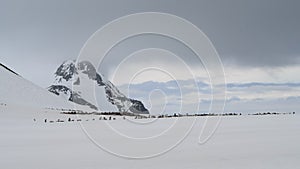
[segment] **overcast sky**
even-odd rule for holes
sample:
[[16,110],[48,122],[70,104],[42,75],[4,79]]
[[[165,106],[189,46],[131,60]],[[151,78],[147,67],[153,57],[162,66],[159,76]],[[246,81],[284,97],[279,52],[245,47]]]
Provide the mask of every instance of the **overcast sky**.
[[[45,88],[52,83],[54,70],[65,60],[76,59],[82,46],[91,35],[105,24],[122,16],[139,12],[161,12],[173,14],[186,19],[194,24],[204,32],[212,42],[218,52],[223,63],[227,81],[231,83],[249,83],[253,82],[270,83],[300,83],[300,21],[300,0],[253,0],[249,1],[235,0],[188,0],[184,1],[168,0],[123,0],[95,1],[61,0],[42,1],[38,0],[1,0],[0,5],[0,62],[13,69],[27,79]],[[158,47],[170,50],[179,55],[192,67],[194,63],[194,59],[185,59],[192,55],[176,42],[166,38],[151,36],[136,37],[112,51],[105,64],[99,69],[104,75],[109,77],[112,70],[117,65],[116,60],[123,58],[135,51],[147,47]],[[174,72],[178,71],[178,65],[170,63],[168,59],[156,59],[157,63],[169,63],[170,69]],[[127,64],[130,66],[148,64],[141,59]],[[298,88],[291,88],[287,86],[295,96],[300,96]],[[122,85],[127,82],[120,78],[116,83]],[[197,64],[194,68],[199,72],[203,72],[202,68],[197,69]],[[171,79],[160,79],[165,82]],[[142,79],[140,83],[147,81]],[[110,59],[114,57],[119,59]]]

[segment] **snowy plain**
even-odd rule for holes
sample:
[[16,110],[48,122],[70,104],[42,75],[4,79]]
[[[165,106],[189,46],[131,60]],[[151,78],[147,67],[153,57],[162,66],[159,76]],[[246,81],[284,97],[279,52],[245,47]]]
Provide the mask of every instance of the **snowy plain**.
[[[216,131],[208,141],[202,144],[198,144],[199,136],[201,129],[204,125],[206,117],[194,117],[159,119],[140,119],[116,117],[116,120],[107,121],[99,120],[99,116],[93,115],[63,115],[58,112],[47,110],[19,109],[1,105],[0,110],[0,168],[10,169],[27,168],[58,169],[62,168],[83,169],[105,168],[126,169],[142,168],[146,169],[151,168],[194,169],[198,168],[211,169],[284,169],[293,169],[300,168],[300,115],[250,116],[246,115],[230,117],[223,117]],[[44,123],[45,117],[48,121],[59,119],[66,121],[62,123]],[[69,117],[73,119],[81,119],[82,121],[66,122]],[[209,117],[213,120],[219,117]],[[151,157],[140,159],[137,157]]]

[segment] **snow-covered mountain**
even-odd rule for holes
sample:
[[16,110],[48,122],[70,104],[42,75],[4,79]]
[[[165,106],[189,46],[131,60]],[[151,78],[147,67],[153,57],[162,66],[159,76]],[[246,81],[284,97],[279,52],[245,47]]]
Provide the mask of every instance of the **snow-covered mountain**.
[[[17,107],[38,108],[36,109],[45,108],[69,109],[74,109],[74,104],[63,99],[34,84],[20,76],[20,75],[2,64],[0,64],[0,82],[1,80],[0,87],[0,103],[4,104],[8,106]],[[91,108],[86,108],[82,106],[81,109],[84,108],[84,110],[91,111]]]
[[54,84],[49,87],[48,90],[58,95],[63,97],[68,100],[78,104],[88,106],[93,109],[104,111],[117,111],[130,113],[145,114],[149,114],[149,111],[146,109],[141,101],[135,100],[127,97],[118,90],[116,86],[112,82],[103,80],[100,74],[96,70],[94,66],[88,61],[81,61],[77,63],[75,60],[64,61],[66,62],[59,66],[55,73],[55,77]]

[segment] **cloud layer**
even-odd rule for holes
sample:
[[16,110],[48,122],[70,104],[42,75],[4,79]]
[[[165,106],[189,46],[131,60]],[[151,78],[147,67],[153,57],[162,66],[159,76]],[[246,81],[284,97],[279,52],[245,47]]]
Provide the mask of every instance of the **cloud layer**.
[[[153,107],[152,112],[155,113],[163,113],[182,112],[181,105],[182,104],[186,107],[184,112],[191,113],[195,113],[198,104],[200,107],[199,112],[208,112],[212,100],[211,89],[212,91],[210,84],[199,81],[198,80],[194,86],[194,80],[186,80],[162,82],[158,82],[150,81],[138,84],[124,85],[120,86],[120,89],[133,97],[138,98],[144,101],[148,107]],[[225,111],[242,112],[273,111],[299,111],[297,100],[298,102],[300,99],[300,83],[267,83],[254,82],[250,83],[227,83],[227,94]],[[165,106],[165,110],[160,108]]]

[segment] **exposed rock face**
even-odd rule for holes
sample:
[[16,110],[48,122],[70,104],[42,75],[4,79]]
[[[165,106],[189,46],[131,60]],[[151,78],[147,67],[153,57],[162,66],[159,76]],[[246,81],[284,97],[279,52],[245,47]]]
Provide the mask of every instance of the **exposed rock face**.
[[136,100],[128,98],[117,89],[112,83],[108,81],[108,82],[105,83],[105,91],[109,102],[117,106],[118,110],[121,112],[130,112],[140,114],[149,114],[148,110],[146,109],[141,101]]
[[96,85],[99,88],[104,90],[102,94],[106,95],[107,100],[106,101],[112,105],[116,106],[117,110],[121,112],[140,114],[149,114],[149,112],[144,106],[142,102],[134,99],[128,98],[117,89],[114,84],[109,81],[104,81],[101,76],[96,70],[94,66],[88,61],[82,61],[78,63],[74,61],[65,61],[62,65],[61,64],[55,73],[55,84],[52,85],[47,89],[51,92],[57,95],[60,95],[73,102],[82,105],[86,105],[96,110],[99,108],[101,111],[101,107],[96,107],[97,103],[94,102],[92,96],[85,96],[87,87],[84,86]]
[[93,109],[98,110],[98,108],[94,105],[88,102],[82,98],[81,98],[80,94],[77,93],[72,91],[72,90],[65,86],[61,85],[53,85],[48,88],[49,91],[57,95],[63,96],[66,99],[75,103],[82,105],[86,105]]

